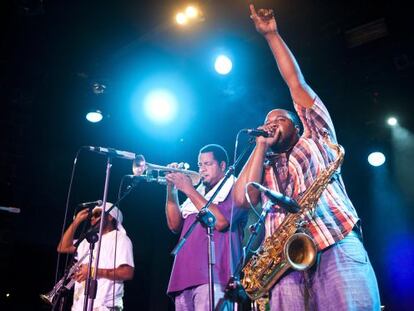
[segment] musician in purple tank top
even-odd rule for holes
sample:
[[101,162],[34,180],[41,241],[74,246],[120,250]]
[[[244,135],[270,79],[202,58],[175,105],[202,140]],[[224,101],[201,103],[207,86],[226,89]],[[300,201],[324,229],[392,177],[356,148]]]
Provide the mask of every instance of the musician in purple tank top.
[[[218,145],[213,144],[202,147],[198,157],[199,172],[203,181],[196,189],[192,184],[188,176],[179,172],[170,173],[166,177],[168,182],[167,191],[166,213],[168,226],[171,231],[184,235],[196,218],[199,211],[206,203],[218,187],[223,178],[228,162],[228,156],[224,148]],[[168,287],[167,293],[174,299],[176,310],[209,310],[208,275],[208,248],[206,230],[199,222],[175,258]],[[213,233],[216,261],[213,269],[215,305],[224,297],[224,289],[241,255],[242,249],[241,243],[243,236],[243,229],[247,220],[247,210],[233,207],[231,194],[235,178],[231,176],[218,193],[209,208],[216,218],[216,223]],[[178,200],[178,190],[187,195],[187,200],[180,204]],[[177,167],[176,162],[169,166]]]

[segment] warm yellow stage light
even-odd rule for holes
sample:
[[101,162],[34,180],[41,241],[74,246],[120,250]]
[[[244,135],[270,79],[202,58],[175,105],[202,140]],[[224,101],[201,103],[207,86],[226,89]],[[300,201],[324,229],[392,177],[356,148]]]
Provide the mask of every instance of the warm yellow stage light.
[[187,17],[184,13],[180,12],[176,14],[176,20],[177,24],[182,25],[188,24],[187,23],[188,20]]
[[185,10],[185,15],[189,18],[197,18],[199,14],[199,12],[197,8],[193,6],[188,6]]

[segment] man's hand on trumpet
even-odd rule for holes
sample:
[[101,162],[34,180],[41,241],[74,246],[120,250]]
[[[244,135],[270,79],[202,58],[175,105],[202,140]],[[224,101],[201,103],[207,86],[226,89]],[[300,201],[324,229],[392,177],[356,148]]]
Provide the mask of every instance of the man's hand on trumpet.
[[182,173],[176,172],[171,172],[173,173],[168,173],[165,177],[168,183],[173,185],[179,190],[185,193],[190,189],[193,188],[193,185],[190,177],[189,176]]
[[74,274],[73,277],[76,281],[80,283],[81,282],[85,280],[86,280],[88,273],[88,265],[86,264],[81,264],[78,269]]

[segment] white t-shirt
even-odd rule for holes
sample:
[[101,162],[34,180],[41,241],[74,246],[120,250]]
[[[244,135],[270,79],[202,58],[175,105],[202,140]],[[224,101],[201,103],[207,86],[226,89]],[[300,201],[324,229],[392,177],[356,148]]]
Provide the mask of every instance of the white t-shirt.
[[[102,236],[101,249],[99,259],[98,267],[105,269],[113,269],[125,264],[134,267],[133,256],[133,250],[131,241],[126,234],[116,230],[107,233]],[[122,299],[124,292],[124,286],[123,281],[115,281],[104,278],[97,278],[97,293],[94,302],[94,309],[103,306],[116,306],[123,307],[123,303]],[[75,282],[72,311],[83,311],[84,300],[85,281],[81,282],[82,283]],[[85,239],[79,244],[77,252],[77,258],[81,258],[85,253],[89,252],[89,244]],[[89,261],[89,256],[86,256],[82,263],[87,264]],[[93,259],[96,255],[98,242],[95,246]],[[115,243],[116,245],[116,260],[115,257]]]

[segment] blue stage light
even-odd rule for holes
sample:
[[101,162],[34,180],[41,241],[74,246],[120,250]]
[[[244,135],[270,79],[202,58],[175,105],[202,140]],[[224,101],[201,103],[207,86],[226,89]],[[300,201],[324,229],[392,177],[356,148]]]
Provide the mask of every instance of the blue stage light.
[[385,155],[383,153],[379,152],[372,152],[368,157],[368,161],[370,165],[377,167],[382,165],[385,163],[386,159]]
[[160,123],[167,123],[175,118],[176,114],[177,106],[177,101],[175,95],[171,92],[165,89],[157,89],[149,92],[146,96],[144,100],[145,113],[149,119],[155,122]]
[[98,110],[94,111],[91,111],[86,114],[86,118],[89,122],[94,123],[100,122],[103,118],[102,112]]
[[215,63],[215,69],[218,73],[222,75],[226,75],[231,71],[232,67],[232,62],[229,57],[228,57],[224,55],[221,55],[217,57]]

